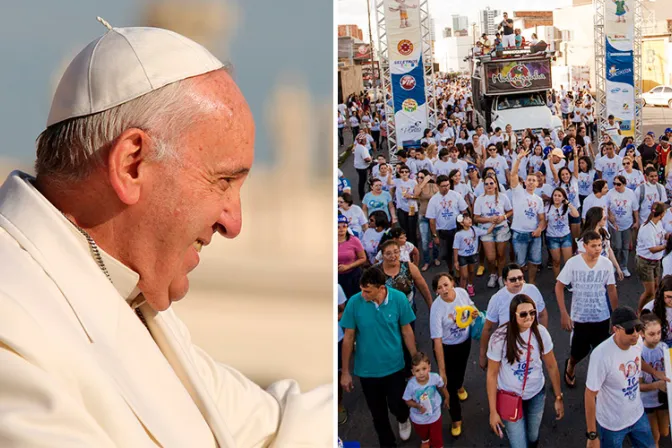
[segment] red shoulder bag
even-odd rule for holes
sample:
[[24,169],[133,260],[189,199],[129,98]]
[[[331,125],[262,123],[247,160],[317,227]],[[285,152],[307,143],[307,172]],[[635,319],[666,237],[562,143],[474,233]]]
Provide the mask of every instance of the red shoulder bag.
[[522,395],[524,391],[528,374],[530,359],[531,348],[530,341],[531,343],[532,330],[530,329],[527,345],[527,350],[526,363],[522,388],[520,396],[516,393],[503,390],[498,390],[496,400],[496,409],[501,419],[511,422],[516,422],[523,417],[523,412]]

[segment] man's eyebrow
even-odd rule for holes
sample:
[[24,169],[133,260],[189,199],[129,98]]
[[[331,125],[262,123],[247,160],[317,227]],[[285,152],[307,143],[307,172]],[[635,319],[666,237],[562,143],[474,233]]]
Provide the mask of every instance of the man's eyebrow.
[[214,171],[215,175],[223,175],[231,177],[236,177],[246,175],[250,172],[250,169],[245,167],[240,167],[238,168],[220,168]]

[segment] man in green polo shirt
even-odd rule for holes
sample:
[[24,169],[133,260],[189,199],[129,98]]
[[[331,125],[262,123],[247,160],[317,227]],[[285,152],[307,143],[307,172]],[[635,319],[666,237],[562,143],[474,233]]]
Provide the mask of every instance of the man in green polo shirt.
[[409,439],[411,430],[408,407],[402,398],[405,388],[404,359],[402,347],[402,338],[412,357],[416,353],[415,338],[410,324],[416,318],[404,293],[385,286],[386,276],[378,267],[372,267],[364,272],[360,280],[361,292],[351,297],[347,304],[340,321],[340,325],[345,331],[342,348],[342,365],[341,384],[346,392],[353,390],[353,381],[350,372],[350,361],[355,339],[357,343],[354,364],[354,374],[359,377],[363,393],[373,418],[374,425],[381,447],[396,447],[396,441],[388,416],[388,409],[399,421],[399,435],[404,441]]

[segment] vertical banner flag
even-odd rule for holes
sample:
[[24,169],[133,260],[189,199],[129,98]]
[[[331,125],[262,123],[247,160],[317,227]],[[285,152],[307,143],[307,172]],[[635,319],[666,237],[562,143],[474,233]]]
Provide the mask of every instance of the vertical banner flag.
[[391,78],[390,82],[394,101],[394,117],[397,139],[397,146],[402,147],[410,147],[419,146],[423,131],[427,126],[427,108],[425,92],[424,69],[422,58],[422,39],[420,21],[419,0],[384,0],[386,28],[389,62]]
[[616,121],[621,123],[622,136],[634,136],[635,101],[634,82],[634,64],[633,51],[634,29],[634,2],[639,0],[612,0],[606,2],[605,13],[606,57],[605,65],[606,71],[606,102],[608,115],[614,115]]

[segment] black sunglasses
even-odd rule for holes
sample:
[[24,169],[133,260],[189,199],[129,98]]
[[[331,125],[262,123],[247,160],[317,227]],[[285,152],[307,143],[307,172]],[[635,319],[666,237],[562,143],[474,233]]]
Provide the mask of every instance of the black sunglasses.
[[613,185],[616,186],[620,186],[624,185],[621,183],[617,183],[615,181]]
[[625,333],[627,335],[632,335],[636,332],[641,332],[643,328],[643,326],[641,325],[636,325],[632,328],[628,329],[624,329],[624,328],[619,326]]
[[524,319],[528,317],[528,315],[531,317],[535,317],[537,313],[536,310],[532,310],[530,311],[525,311],[518,313],[516,311],[516,315],[521,318]]
[[507,282],[508,281],[513,283],[521,281],[520,282],[524,281],[524,276],[519,276],[515,277],[507,278]]

